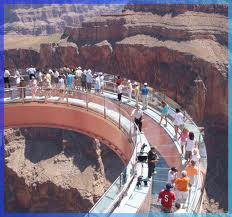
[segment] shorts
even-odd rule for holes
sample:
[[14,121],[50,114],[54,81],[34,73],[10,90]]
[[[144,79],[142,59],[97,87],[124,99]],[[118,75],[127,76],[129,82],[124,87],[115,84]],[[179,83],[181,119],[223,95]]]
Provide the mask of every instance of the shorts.
[[162,205],[161,210],[165,213],[171,213],[172,212],[172,208],[163,207]]
[[83,81],[82,80],[81,85],[83,88],[86,88],[86,83],[87,82]]
[[9,77],[4,77],[4,83],[8,83],[9,85],[10,81]]
[[186,142],[187,141],[181,141],[180,144],[181,146],[185,146]]
[[190,192],[186,191],[186,192],[176,190],[176,198],[177,202],[184,203],[185,203],[188,197],[188,193]]
[[190,151],[186,151],[185,154],[185,160],[187,160],[192,156],[192,152]]
[[168,115],[168,113],[161,113],[161,117],[167,117]]

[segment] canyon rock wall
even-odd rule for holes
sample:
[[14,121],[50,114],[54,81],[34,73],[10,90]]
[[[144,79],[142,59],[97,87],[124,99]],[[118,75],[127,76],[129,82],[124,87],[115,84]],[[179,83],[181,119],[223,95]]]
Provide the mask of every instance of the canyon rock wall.
[[[123,168],[121,160],[108,148],[97,140],[88,137],[84,135],[60,129],[40,128],[24,128],[20,129],[7,129],[4,134],[5,146],[5,168],[4,172],[5,196],[5,210],[10,212],[14,211],[47,212],[88,212],[90,209],[108,188],[113,181],[118,177]],[[63,150],[62,146],[66,147]]]
[[[112,15],[104,15],[82,23],[81,27],[66,27],[62,36],[62,40],[65,45],[53,44],[42,45],[40,51],[40,57],[37,63],[38,68],[46,66],[59,68],[65,65],[72,67],[79,66],[116,75],[121,75],[129,79],[147,83],[159,91],[160,90],[180,104],[182,108],[186,110],[197,123],[206,127],[206,138],[209,166],[207,180],[208,186],[206,190],[226,207],[227,202],[220,195],[220,186],[227,186],[227,183],[215,178],[215,167],[227,168],[227,143],[228,111],[228,19],[227,15],[228,9],[226,5],[177,5],[132,5],[127,5],[123,13]],[[221,177],[227,174],[227,169],[219,171],[217,177]],[[24,68],[25,64],[18,61],[16,67]],[[214,160],[220,155],[220,162]],[[219,142],[216,137],[220,138]]]
[[30,34],[35,35],[39,35],[43,34],[45,35],[62,32],[67,25],[72,26],[79,26],[85,20],[94,16],[99,15],[103,13],[114,13],[122,10],[123,5],[115,5],[103,4],[101,5],[83,4],[76,5],[72,4],[64,4],[56,5],[58,4],[46,5],[37,4],[27,5],[22,4],[20,5],[10,5],[4,4],[5,10],[5,22],[4,29],[5,33]]

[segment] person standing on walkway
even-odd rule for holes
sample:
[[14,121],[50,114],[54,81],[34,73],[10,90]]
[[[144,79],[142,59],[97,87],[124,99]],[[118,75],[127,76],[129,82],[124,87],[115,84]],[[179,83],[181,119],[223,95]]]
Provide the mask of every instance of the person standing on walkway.
[[190,179],[191,186],[192,184],[193,186],[195,181],[195,177],[196,177],[198,173],[198,169],[195,162],[191,160],[187,165],[185,169],[187,173],[187,175]]
[[101,86],[100,75],[99,73],[97,76],[96,74],[95,81],[95,93],[98,94],[100,93]]
[[139,103],[139,86],[137,82],[135,82],[134,85],[135,85],[134,92],[136,101],[136,105],[140,104]]
[[178,130],[181,129],[184,124],[184,116],[177,107],[176,112],[174,116],[174,120],[173,123],[175,131],[175,139],[177,139],[178,135]]
[[102,95],[104,92],[104,88],[105,84],[104,80],[104,76],[102,72],[99,73],[100,79],[100,89],[102,91],[100,91]]
[[132,94],[133,88],[130,80],[128,80],[127,93],[128,91],[128,102],[131,102],[132,96]]
[[169,170],[168,175],[168,183],[173,184],[174,184],[175,181],[177,177],[177,173],[178,171],[176,167],[173,167]]
[[34,98],[35,98],[38,86],[37,85],[37,79],[36,81],[35,76],[32,76],[31,79],[32,79],[31,82],[31,86],[32,100],[34,100]]
[[4,88],[10,88],[10,79],[11,75],[9,70],[5,68],[4,69]]
[[169,183],[167,184],[166,185],[166,189],[162,189],[159,194],[157,202],[159,202],[161,199],[161,210],[166,213],[170,213],[173,212],[172,209],[173,203],[176,199],[176,196],[174,192],[170,190],[173,188],[173,185]]
[[181,150],[181,154],[183,158],[184,156],[185,150],[184,149],[186,142],[189,137],[189,132],[187,128],[184,128],[179,137],[178,140],[180,140]]
[[189,138],[187,140],[185,144],[185,160],[189,161],[191,159],[193,150],[197,147],[197,141],[195,139],[194,133],[192,132],[189,133]]
[[92,71],[89,69],[86,74],[86,78],[87,88],[88,92],[91,92],[92,85],[93,81],[93,78]]
[[143,106],[143,110],[146,110],[148,105],[148,96],[149,90],[147,86],[147,83],[144,83],[144,85],[141,90],[142,102]]
[[122,84],[119,84],[117,87],[118,101],[121,102],[122,98],[122,91],[123,89]]
[[159,158],[158,154],[156,152],[154,147],[151,147],[150,151],[148,153],[148,177],[149,181],[152,175],[152,173],[156,173],[155,170],[156,162],[158,162]]
[[82,91],[86,91],[87,87],[86,78],[86,70],[84,70],[81,75],[81,81]]
[[199,162],[201,157],[199,153],[199,149],[198,148],[194,148],[192,152],[191,161],[194,161],[196,165],[199,165]]
[[175,186],[177,201],[181,203],[185,203],[188,197],[188,195],[189,187],[191,186],[189,177],[187,177],[187,173],[184,169],[181,173],[181,178],[177,178],[175,181]]
[[161,102],[162,106],[161,117],[159,124],[161,125],[163,119],[165,119],[166,123],[164,126],[167,127],[167,118],[169,109],[169,105],[164,101]]
[[140,132],[142,132],[142,122],[143,112],[139,105],[136,105],[136,108],[132,111],[131,116],[134,116],[134,121],[135,123],[138,127]]

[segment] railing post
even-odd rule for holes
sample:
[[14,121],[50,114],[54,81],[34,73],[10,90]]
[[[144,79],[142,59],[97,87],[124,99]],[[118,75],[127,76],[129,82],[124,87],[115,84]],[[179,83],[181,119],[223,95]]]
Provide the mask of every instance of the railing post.
[[119,104],[119,129],[121,129],[121,114],[120,101]]
[[106,104],[105,99],[105,95],[104,97],[104,118],[106,118],[106,105],[105,102]]
[[22,99],[22,103],[26,103],[25,102],[24,90],[26,93],[25,88],[26,87],[22,87],[21,90]]
[[68,106],[68,98],[69,92],[67,90],[66,95],[66,102]]
[[88,112],[88,101],[87,90],[86,92],[86,108]]
[[47,92],[45,88],[45,103],[47,103],[47,99],[48,95],[47,97]]

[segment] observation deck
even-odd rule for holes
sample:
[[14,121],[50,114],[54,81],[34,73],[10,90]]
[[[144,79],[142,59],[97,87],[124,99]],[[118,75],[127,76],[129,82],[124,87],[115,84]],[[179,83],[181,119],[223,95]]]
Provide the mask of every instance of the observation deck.
[[[122,102],[117,101],[116,89],[115,84],[109,75],[105,83],[105,90],[103,94],[97,94],[75,90],[66,90],[62,96],[59,91],[54,87],[49,89],[40,87],[37,91],[35,97],[32,97],[30,87],[5,89],[4,104],[4,128],[21,127],[40,127],[38,126],[61,128],[83,133],[92,137],[96,137],[111,148],[122,160],[125,164],[125,168],[120,175],[89,212],[90,213],[117,213],[160,212],[160,205],[156,203],[158,192],[166,185],[169,168],[175,166],[180,172],[183,168],[184,163],[180,154],[180,143],[174,139],[175,132],[172,121],[173,121],[174,110],[178,105],[167,97],[151,88],[148,100],[149,106],[144,112],[142,133],[139,132],[131,117],[131,113],[135,106],[135,100],[128,102],[127,94],[123,92]],[[198,174],[194,184],[189,191],[189,196],[182,211],[190,213],[200,212],[203,198],[205,177],[207,168],[207,157],[206,150],[202,134],[202,129],[195,124],[187,113],[183,111],[185,115],[185,127],[194,133],[199,142],[199,149],[201,157]],[[148,171],[147,163],[142,163],[137,161],[137,156],[143,145],[146,144],[144,152],[148,152],[153,146],[159,154],[160,160],[156,166],[157,173],[153,175],[152,182],[148,182],[147,186],[136,187],[137,181],[141,174],[146,181],[147,169]],[[167,126],[159,125],[161,114],[161,100],[165,100],[170,106]]]

